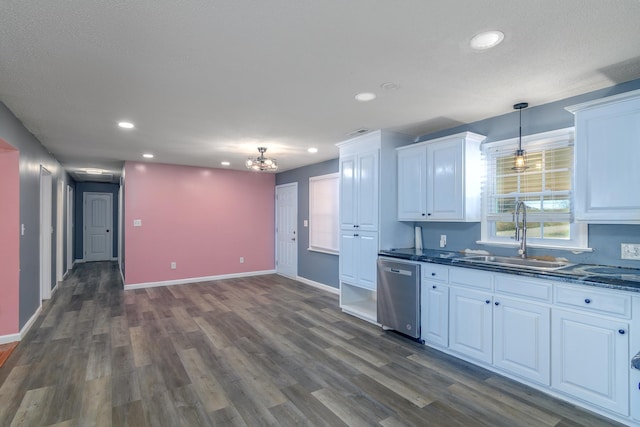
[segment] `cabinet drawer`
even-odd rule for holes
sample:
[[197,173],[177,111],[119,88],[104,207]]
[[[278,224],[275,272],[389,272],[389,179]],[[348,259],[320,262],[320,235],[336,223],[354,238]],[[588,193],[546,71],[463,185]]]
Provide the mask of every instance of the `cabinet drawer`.
[[449,268],[441,265],[428,263],[422,263],[421,266],[422,273],[422,277],[424,280],[444,282],[445,283],[449,281]]
[[557,286],[555,288],[555,304],[562,305],[587,310],[593,312],[620,317],[630,318],[631,312],[631,297],[627,295],[618,294],[614,291],[605,291],[595,290],[590,287],[586,286],[580,288]]
[[495,292],[503,294],[526,297],[545,302],[551,302],[552,298],[552,284],[546,281],[536,280],[524,278],[512,275],[496,275],[495,280]]
[[480,289],[492,290],[493,274],[469,268],[451,268],[449,271],[449,279],[451,284],[457,284]]

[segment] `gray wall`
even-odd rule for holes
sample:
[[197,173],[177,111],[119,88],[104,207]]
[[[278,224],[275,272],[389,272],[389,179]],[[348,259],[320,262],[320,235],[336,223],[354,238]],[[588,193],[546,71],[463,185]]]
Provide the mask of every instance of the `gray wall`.
[[84,251],[84,194],[89,192],[112,193],[112,218],[113,222],[112,239],[112,257],[116,258],[118,255],[118,209],[119,202],[118,197],[119,184],[88,182],[76,182],[75,201],[75,229],[74,234],[75,244],[74,259],[82,260]]
[[[595,250],[591,253],[574,254],[569,251],[542,249],[530,249],[530,255],[548,255],[561,256],[575,262],[612,265],[640,268],[640,262],[620,259],[620,243],[640,243],[640,225],[589,225],[589,246]],[[586,94],[539,106],[534,106],[522,111],[522,135],[527,135],[574,126],[574,116],[563,108],[579,103],[633,90],[640,89],[640,79]],[[424,247],[430,249],[439,249],[439,238],[441,234],[447,234],[447,245],[446,250],[483,249],[499,255],[516,255],[514,249],[483,245],[478,245],[474,242],[481,239],[480,224],[440,223],[415,223],[422,226]],[[504,115],[421,136],[417,141],[424,141],[465,131],[471,131],[487,136],[486,142],[496,141],[518,137],[518,113],[513,111]],[[511,110],[511,105],[506,105],[504,110]]]
[[[63,256],[66,261],[66,230],[57,230],[57,186],[60,179],[65,183],[64,202],[63,209],[66,210],[66,184],[74,185],[73,181],[57,161],[23,125],[4,104],[0,101],[0,137],[19,151],[20,189],[20,223],[25,225],[25,234],[20,239],[20,276],[19,307],[19,328],[21,329],[36,311],[40,305],[39,277],[40,273],[39,256],[40,168],[42,164],[52,175],[52,223],[54,230],[52,236],[51,283],[55,284],[56,264],[56,243],[57,233],[62,233],[64,241]],[[66,213],[62,223],[66,225]]]
[[309,228],[303,226],[303,221],[309,218],[309,177],[339,172],[339,163],[337,158],[328,161],[276,174],[276,185],[280,185],[298,182],[298,275],[307,279],[337,288],[339,287],[338,272],[338,256],[329,254],[311,251],[307,249],[309,245]]

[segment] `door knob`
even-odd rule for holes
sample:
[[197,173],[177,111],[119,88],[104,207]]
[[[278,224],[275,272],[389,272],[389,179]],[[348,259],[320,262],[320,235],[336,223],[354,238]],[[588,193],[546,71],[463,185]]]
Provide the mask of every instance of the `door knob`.
[[106,230],[107,234],[110,230],[108,229]]
[[296,240],[294,236],[291,240],[294,241]]

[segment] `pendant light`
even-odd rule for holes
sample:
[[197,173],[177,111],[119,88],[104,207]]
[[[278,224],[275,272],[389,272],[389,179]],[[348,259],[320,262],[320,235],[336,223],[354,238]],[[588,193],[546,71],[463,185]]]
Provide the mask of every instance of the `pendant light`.
[[524,172],[527,168],[525,161],[525,152],[522,148],[522,109],[528,108],[528,103],[524,102],[513,105],[513,109],[519,110],[519,142],[518,149],[515,154],[514,159],[514,167],[511,169],[518,173]]

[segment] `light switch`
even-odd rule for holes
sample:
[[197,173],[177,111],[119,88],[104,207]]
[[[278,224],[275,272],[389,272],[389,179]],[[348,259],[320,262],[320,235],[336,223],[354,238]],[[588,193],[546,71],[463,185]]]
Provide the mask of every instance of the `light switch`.
[[133,222],[133,226],[136,227],[141,227],[142,225],[142,220],[140,219],[134,219]]
[[308,221],[306,218],[303,222],[303,226],[306,227],[308,227]]
[[24,236],[25,232],[25,225],[23,224],[21,224],[21,235]]

